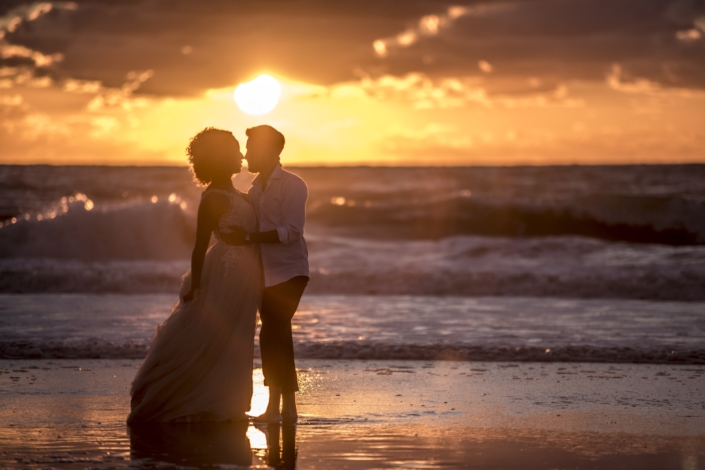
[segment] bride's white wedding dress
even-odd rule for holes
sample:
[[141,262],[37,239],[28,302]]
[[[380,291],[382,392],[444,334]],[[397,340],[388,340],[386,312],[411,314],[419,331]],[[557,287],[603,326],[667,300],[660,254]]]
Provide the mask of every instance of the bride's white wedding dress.
[[[202,273],[201,286],[194,299],[185,304],[182,299],[176,304],[167,320],[157,327],[150,349],[132,384],[132,409],[127,423],[145,422],[218,421],[243,418],[250,407],[252,392],[252,369],[256,314],[262,290],[262,275],[258,252],[255,245],[231,246],[222,241],[220,233],[227,232],[229,226],[237,225],[250,232],[257,231],[257,220],[254,210],[244,194],[234,190],[212,190],[229,196],[230,209],[221,217],[214,232],[217,242],[208,249]],[[180,299],[191,289],[191,271],[183,276]]]

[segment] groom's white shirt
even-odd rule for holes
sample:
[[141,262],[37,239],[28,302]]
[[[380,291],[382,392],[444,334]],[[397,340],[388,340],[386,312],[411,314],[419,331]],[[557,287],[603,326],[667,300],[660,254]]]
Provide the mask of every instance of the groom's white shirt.
[[277,230],[280,243],[264,243],[260,244],[264,273],[265,287],[276,285],[298,276],[309,276],[308,253],[304,237],[305,213],[305,205],[308,195],[308,190],[304,181],[296,175],[284,170],[279,164],[269,177],[264,192],[259,175],[255,179],[248,193],[250,197],[259,221],[259,232]]

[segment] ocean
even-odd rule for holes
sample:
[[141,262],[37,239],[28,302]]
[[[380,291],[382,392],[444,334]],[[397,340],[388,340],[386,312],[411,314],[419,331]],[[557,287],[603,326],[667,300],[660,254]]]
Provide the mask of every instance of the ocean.
[[[309,247],[312,280],[294,322],[297,354],[305,358],[613,362],[704,364],[705,360],[705,165],[667,165],[659,166],[465,167],[372,167],[288,168],[305,179],[309,187],[306,235]],[[186,167],[142,167],[0,166],[0,359],[79,358],[143,358],[156,324],[165,319],[176,300],[181,277],[187,269],[195,232],[195,212],[201,192]],[[254,177],[245,171],[234,179],[235,186],[245,191]]]

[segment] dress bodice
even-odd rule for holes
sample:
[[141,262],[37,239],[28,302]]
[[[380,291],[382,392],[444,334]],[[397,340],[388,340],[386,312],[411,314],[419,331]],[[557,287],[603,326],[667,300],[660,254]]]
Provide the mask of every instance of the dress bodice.
[[220,218],[214,232],[215,238],[222,241],[221,233],[226,233],[230,232],[232,226],[238,226],[249,232],[257,232],[257,218],[254,210],[246,195],[235,189],[231,190],[211,189],[221,194],[226,195],[229,199],[229,208]]

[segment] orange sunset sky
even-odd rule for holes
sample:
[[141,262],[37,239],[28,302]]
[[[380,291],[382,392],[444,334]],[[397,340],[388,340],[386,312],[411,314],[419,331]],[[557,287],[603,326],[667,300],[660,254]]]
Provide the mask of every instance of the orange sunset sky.
[[[544,0],[461,2],[398,0],[364,0],[334,2],[325,0],[237,1],[95,0],[43,3],[3,0],[0,4],[0,163],[105,164],[185,164],[184,149],[190,136],[207,125],[231,130],[244,143],[245,128],[268,122],[288,137],[283,161],[294,164],[464,165],[705,162],[705,3],[697,0]],[[234,87],[265,72],[278,79],[283,91],[278,106],[263,116],[250,116],[239,110],[233,99]]]

